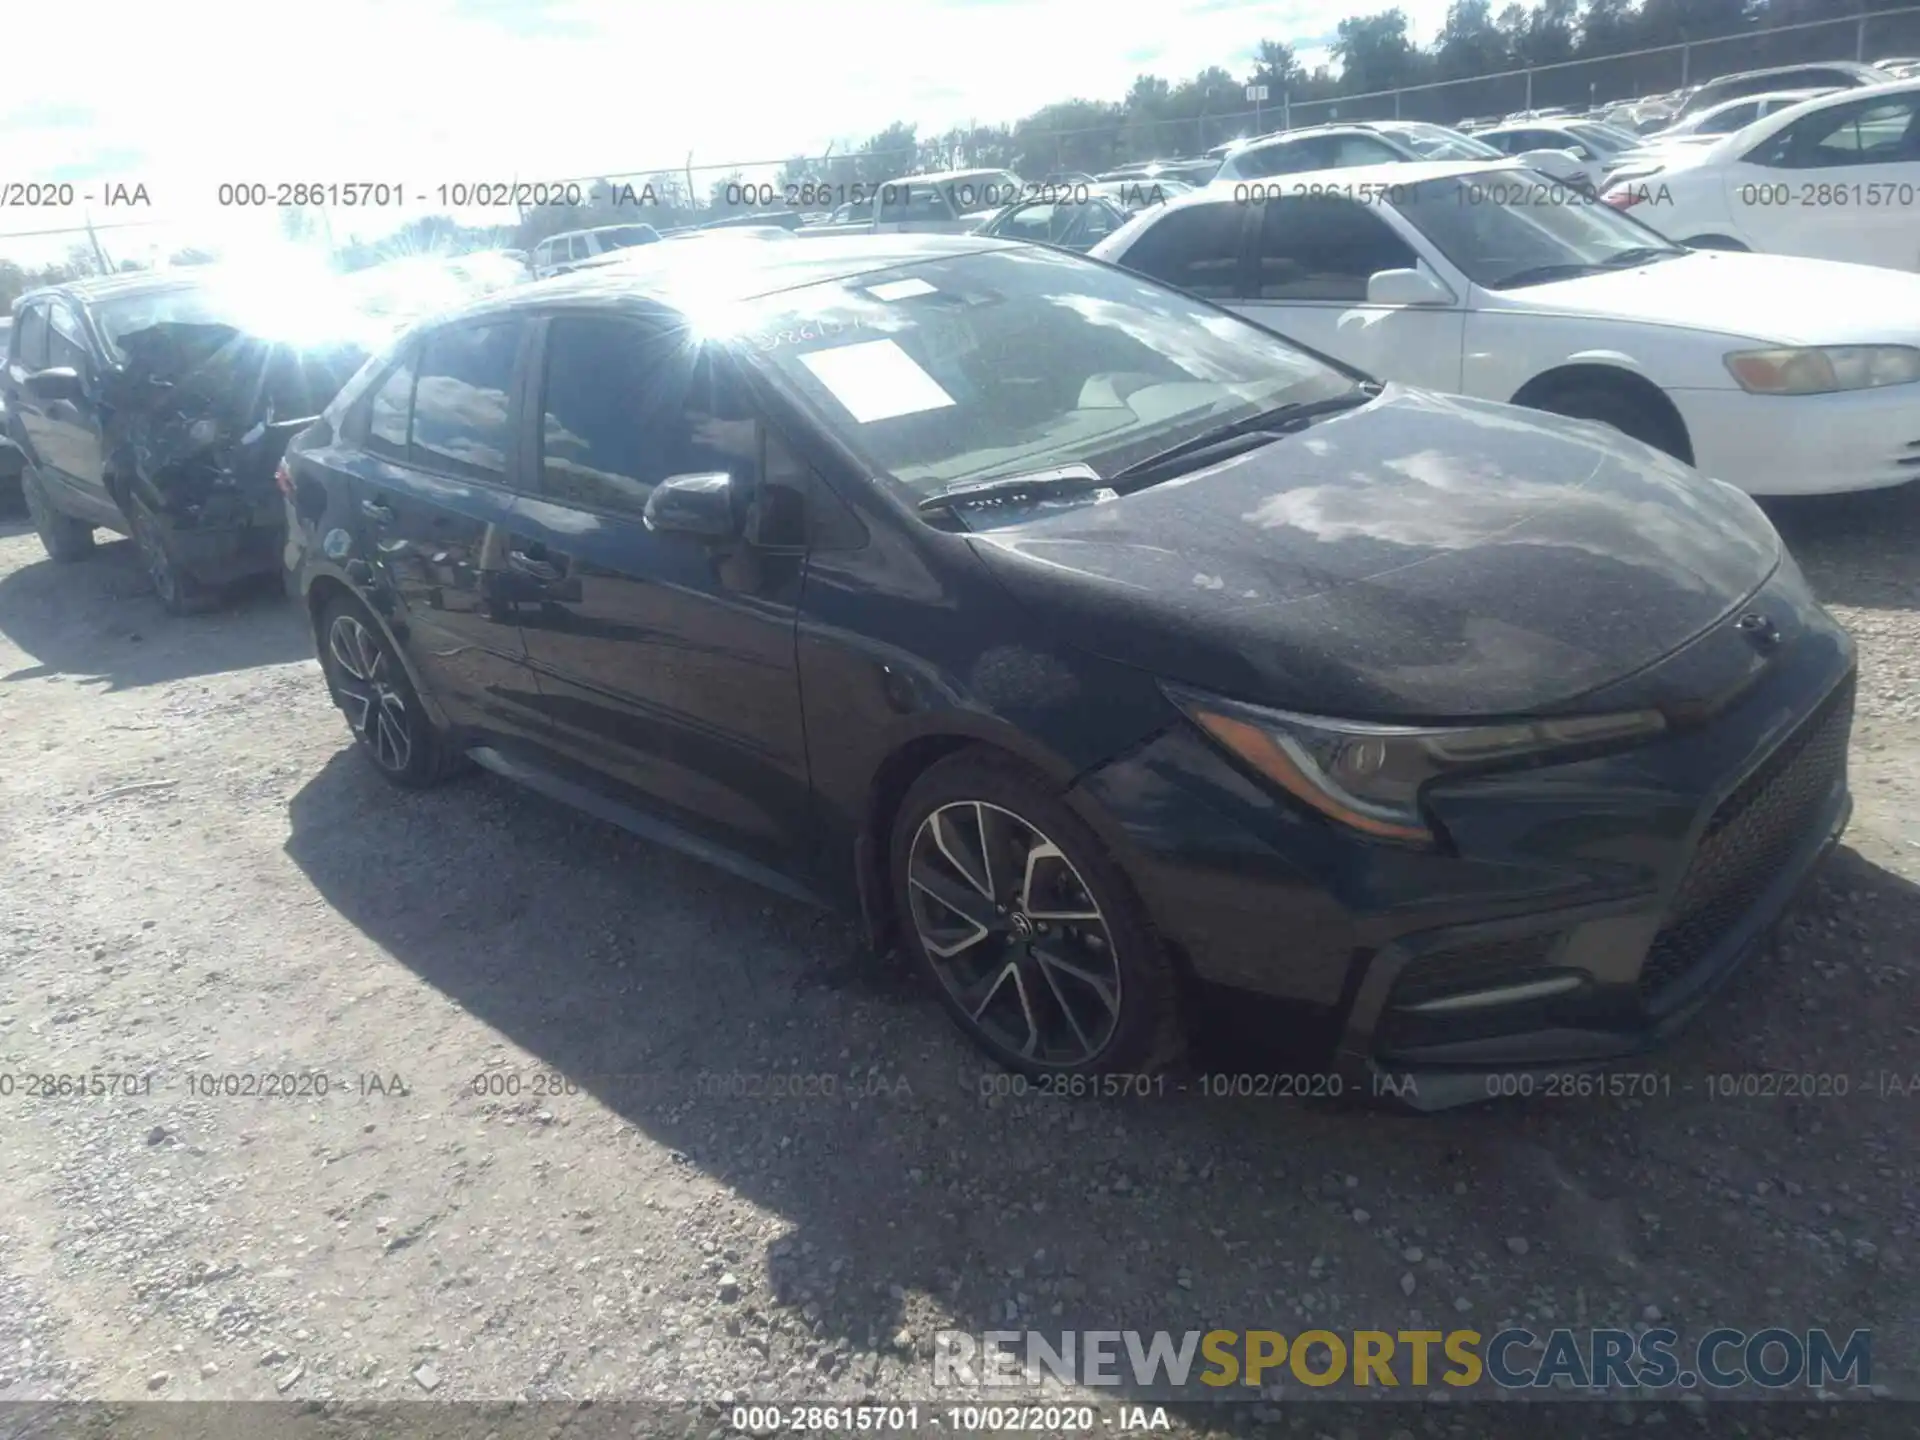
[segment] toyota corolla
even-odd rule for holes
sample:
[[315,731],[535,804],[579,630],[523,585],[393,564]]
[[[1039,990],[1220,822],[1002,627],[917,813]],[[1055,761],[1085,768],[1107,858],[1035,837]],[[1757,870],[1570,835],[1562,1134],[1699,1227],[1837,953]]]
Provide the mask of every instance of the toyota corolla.
[[1747,496],[1603,425],[1377,383],[1207,302],[1098,261],[981,238],[925,236],[744,247],[716,268],[700,247],[655,246],[620,267],[521,288],[423,324],[360,373],[286,457],[290,547],[328,686],[367,759],[400,785],[436,783],[473,762],[789,893],[850,908],[925,974],[961,1028],[999,1063],[1032,1073],[1146,1072],[1175,1058],[1206,992],[1259,995],[1348,1076],[1415,1075],[1428,1106],[1486,1095],[1488,1076],[1620,1060],[1665,1037],[1754,948],[1845,823],[1854,653]]

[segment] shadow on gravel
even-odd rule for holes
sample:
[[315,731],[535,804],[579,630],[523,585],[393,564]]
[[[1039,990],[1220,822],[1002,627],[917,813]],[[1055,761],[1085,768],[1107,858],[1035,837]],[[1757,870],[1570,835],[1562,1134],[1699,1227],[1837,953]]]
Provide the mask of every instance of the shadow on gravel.
[[0,683],[73,675],[115,690],[310,658],[314,645],[297,607],[287,600],[276,575],[232,587],[220,609],[189,617],[169,617],[153,596],[131,541],[102,542],[85,561],[57,565],[46,558],[0,576],[0,631],[34,662],[0,676]]
[[1766,500],[1765,508],[1823,602],[1877,609],[1920,608],[1920,575],[1912,560],[1920,545],[1920,482],[1894,488],[1830,496]]
[[[1274,1100],[1209,1099],[1198,1073],[1172,1079],[1163,1098],[1072,1102],[1030,1093],[980,1062],[917,983],[860,959],[853,928],[487,777],[421,794],[396,794],[350,749],[337,755],[291,800],[288,854],[343,917],[467,1011],[582,1087],[681,1162],[792,1224],[790,1242],[742,1259],[783,1303],[818,1307],[822,1337],[859,1351],[885,1345],[902,1322],[903,1291],[932,1293],[971,1331],[1089,1329],[1490,1324],[1551,1297],[1604,1323],[1628,1323],[1655,1299],[1682,1323],[1818,1303],[1833,1275],[1820,1264],[1757,1256],[1769,1232],[1726,1219],[1698,1167],[1722,1163],[1713,1138],[1735,1117],[1734,1145],[1750,1145],[1809,1184],[1837,1170],[1806,1147],[1802,1112],[1782,1105],[1715,1106],[1688,1077],[1754,1067],[1774,1053],[1755,1041],[1782,1026],[1781,1064],[1807,1063],[1808,1047],[1833,1042],[1792,987],[1813,975],[1832,1004],[1852,993],[1839,971],[1870,933],[1887,954],[1920,923],[1920,891],[1849,852],[1793,920],[1833,954],[1768,961],[1739,975],[1710,1019],[1645,1069],[1667,1072],[1666,1093],[1627,1102],[1508,1103],[1427,1119]],[[1890,991],[1837,1051],[1856,1061],[1901,1038]],[[1819,1144],[1852,1156],[1880,1109],[1828,1116]],[[635,1198],[672,1189],[671,1169],[634,1155]],[[773,1095],[782,1077],[831,1077],[833,1094]],[[1863,1324],[1888,1295],[1863,1282],[1849,1293]]]

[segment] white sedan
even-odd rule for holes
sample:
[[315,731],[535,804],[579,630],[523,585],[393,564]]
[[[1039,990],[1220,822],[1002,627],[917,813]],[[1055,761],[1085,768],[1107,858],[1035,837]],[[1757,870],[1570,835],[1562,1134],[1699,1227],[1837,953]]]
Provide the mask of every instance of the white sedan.
[[1920,272],[1920,80],[1839,91],[1783,109],[1709,146],[1673,151],[1623,166],[1612,176],[1605,200],[1682,243],[1847,261]]
[[1409,164],[1288,176],[1256,204],[1206,189],[1141,214],[1090,253],[1195,293],[1380,378],[1603,422],[1755,495],[1800,495],[1872,489],[1920,479],[1920,280],[1868,267],[1778,256],[1690,250],[1521,166],[1454,162]]

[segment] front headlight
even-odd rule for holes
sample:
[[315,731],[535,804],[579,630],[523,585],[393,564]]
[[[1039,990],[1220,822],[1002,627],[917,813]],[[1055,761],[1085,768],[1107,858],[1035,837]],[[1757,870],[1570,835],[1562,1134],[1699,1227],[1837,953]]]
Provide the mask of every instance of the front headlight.
[[1777,395],[1807,395],[1874,388],[1920,381],[1920,348],[1897,345],[1876,345],[1762,349],[1728,353],[1725,364],[1743,388],[1751,393]]
[[1665,729],[1665,718],[1657,711],[1557,718],[1480,726],[1431,728],[1381,725],[1329,719],[1254,707],[1168,686],[1167,696],[1231,754],[1297,799],[1343,825],[1370,837],[1417,845],[1432,845],[1436,838],[1420,812],[1420,792],[1430,780],[1472,769],[1649,737]]

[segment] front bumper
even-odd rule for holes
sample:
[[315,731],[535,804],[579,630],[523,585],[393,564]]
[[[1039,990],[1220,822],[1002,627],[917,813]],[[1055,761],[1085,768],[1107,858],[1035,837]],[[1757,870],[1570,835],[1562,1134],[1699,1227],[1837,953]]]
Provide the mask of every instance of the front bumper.
[[1698,469],[1754,495],[1784,497],[1843,493],[1889,487],[1920,479],[1920,385],[1910,384],[1826,395],[1765,397],[1740,390],[1669,390],[1689,432]]
[[[1845,769],[1853,706],[1853,644],[1804,594],[1794,576],[1750,601],[1787,620],[1787,643],[1709,716],[1695,718],[1655,744],[1586,761],[1479,777],[1429,798],[1452,846],[1420,852],[1366,842],[1272,795],[1187,726],[1085,779],[1079,792],[1102,812],[1161,934],[1184,954],[1200,981],[1279,1006],[1289,1033],[1317,1036],[1322,1053],[1290,1059],[1341,1074],[1344,1093],[1388,1096],[1427,1110],[1515,1092],[1497,1078],[1599,1067],[1642,1055],[1682,1027],[1761,940],[1843,829],[1852,808]],[[1630,685],[1658,687],[1663,669],[1720,670],[1745,643],[1726,627]]]
[[256,575],[276,573],[280,569],[285,541],[285,515],[283,502],[276,491],[269,501],[236,494],[216,495],[190,505],[175,504],[160,512],[164,542],[173,560],[202,584],[218,586]]

